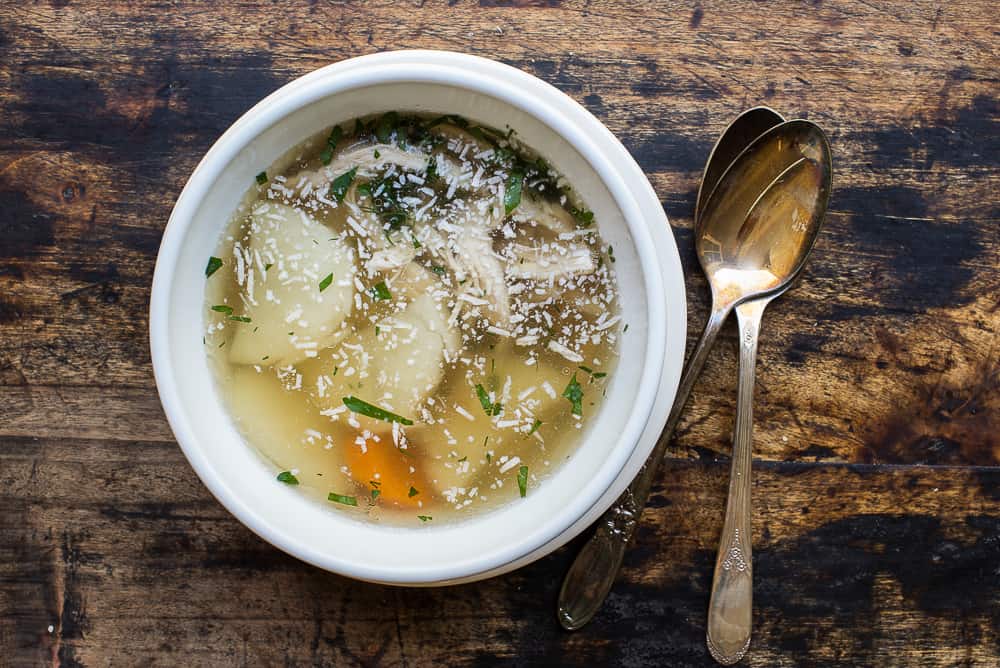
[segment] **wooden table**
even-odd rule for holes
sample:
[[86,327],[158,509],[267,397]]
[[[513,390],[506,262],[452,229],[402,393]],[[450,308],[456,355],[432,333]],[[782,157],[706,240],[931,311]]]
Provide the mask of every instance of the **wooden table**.
[[619,582],[599,617],[584,632],[565,634],[553,619],[555,593],[574,545],[508,576],[462,587],[414,590],[359,584],[299,563],[253,536],[209,495],[177,448],[157,402],[147,344],[147,304],[157,245],[173,202],[204,150],[246,109],[280,85],[329,62],[379,50],[416,47],[459,50],[497,58],[546,79],[584,104],[621,138],[648,174],[673,225],[687,271],[691,337],[706,317],[706,289],[692,252],[691,216],[700,170],[716,135],[736,113],[759,102],[818,122],[829,131],[835,151],[835,190],[827,222],[801,284],[767,311],[758,372],[754,484],[755,630],[749,665],[996,666],[1000,658],[1000,99],[997,9],[992,2],[633,3],[507,1],[297,5],[257,2],[226,8],[180,2],[143,6],[110,0],[92,4],[6,3],[0,15],[0,665],[496,665],[710,665],[703,639],[711,572],[723,514],[736,383],[735,330],[727,329],[696,389]]

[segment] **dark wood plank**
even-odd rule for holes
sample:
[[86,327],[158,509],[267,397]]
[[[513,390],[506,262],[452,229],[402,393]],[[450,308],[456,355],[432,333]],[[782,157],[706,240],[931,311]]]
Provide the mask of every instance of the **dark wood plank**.
[[690,221],[698,177],[714,137],[735,113],[758,102],[816,120],[829,131],[835,152],[835,190],[826,226],[800,285],[768,309],[760,355],[756,409],[756,635],[750,665],[993,666],[999,658],[1000,366],[996,334],[1000,325],[1000,46],[992,4],[849,0],[808,4],[603,2],[459,2],[205,6],[185,2],[139,6],[105,0],[92,7],[63,2],[4,7],[0,12],[0,646],[0,665],[192,664],[485,665],[512,659],[527,665],[707,665],[702,636],[712,560],[721,520],[735,397],[735,334],[726,330],[682,422],[638,542],[604,614],[582,634],[560,634],[552,618],[554,591],[572,552],[567,549],[505,578],[456,588],[410,591],[355,583],[306,567],[256,539],[209,497],[177,450],[157,403],[146,340],[148,289],[159,239],[174,199],[200,156],[235,118],[281,84],[334,60],[391,48],[450,48],[500,59],[550,81],[588,107],[620,137],[649,175],[674,226],[687,272],[691,339],[706,315],[707,297],[692,251]]

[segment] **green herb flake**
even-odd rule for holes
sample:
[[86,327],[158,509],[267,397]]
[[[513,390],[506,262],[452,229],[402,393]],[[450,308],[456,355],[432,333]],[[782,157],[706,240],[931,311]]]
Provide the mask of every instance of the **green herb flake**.
[[251,323],[251,317],[230,315],[228,316],[228,320],[245,323]]
[[484,410],[485,414],[490,417],[499,415],[502,409],[502,404],[492,402],[486,390],[481,384],[477,384],[475,387],[479,401]]
[[526,497],[528,477],[528,466],[523,465],[518,468],[517,482],[521,499]]
[[413,421],[352,396],[348,396],[341,399],[346,407],[353,412],[373,418],[389,422],[397,422],[406,426],[413,425]]
[[597,372],[591,375],[595,379],[600,379],[606,377],[608,374],[605,372]]
[[572,408],[572,414],[579,416],[583,416],[582,406],[583,390],[577,379],[576,373],[575,373],[562,394],[563,397],[570,401]]
[[222,313],[226,315],[232,315],[233,311],[232,307],[225,305],[213,305],[210,310],[217,312]]
[[266,355],[262,357],[262,361],[264,361],[268,360],[270,356],[268,355]]
[[443,276],[446,270],[443,266],[439,265],[431,265],[431,271],[439,276]]
[[331,163],[333,154],[333,150],[328,146],[321,151],[320,156],[320,160],[325,167]]
[[377,300],[387,300],[391,299],[391,294],[387,286],[384,281],[382,281],[372,286],[371,291],[373,298]]
[[296,476],[289,471],[282,471],[277,475],[276,479],[281,482],[291,485],[298,485],[299,482]]
[[370,495],[371,493],[371,499],[373,503],[377,500],[381,493],[382,492],[378,489],[372,489]]
[[381,156],[380,152],[377,149],[373,151],[373,156],[376,160],[380,158]]
[[420,515],[416,517],[422,522],[426,522],[432,520],[433,518],[432,516]]
[[343,495],[332,492],[328,493],[328,500],[350,506],[357,506],[358,504],[355,496]]
[[357,172],[356,167],[335,178],[330,187],[330,197],[334,198],[339,203],[343,201],[350,187]]
[[381,327],[377,326],[375,328],[375,334],[377,338],[380,334],[380,328]]
[[326,290],[332,283],[333,277],[332,273],[330,273],[319,282],[318,286],[321,293]]
[[457,463],[461,463],[467,461],[468,457],[467,456],[463,456],[463,457],[457,460]]
[[509,175],[506,183],[504,197],[505,210],[507,215],[511,214],[517,207],[520,203],[524,178],[524,172],[517,170],[513,170]]
[[609,260],[613,263],[617,262],[616,261],[616,257],[615,259],[613,251],[613,246],[609,244],[608,249],[608,254]]
[[530,429],[527,433],[531,435],[535,433],[543,423],[539,418],[535,418],[532,425]]
[[343,135],[342,127],[338,125],[333,127],[329,136],[327,140],[327,145],[334,149],[336,148]]
[[269,271],[270,269],[273,265],[273,263],[266,263],[264,267],[265,272]]
[[258,173],[255,178],[258,185],[262,185],[268,182],[268,177],[266,171],[261,171],[263,172]]
[[627,332],[629,327],[628,323],[624,324],[623,333]]
[[381,116],[376,127],[375,132],[377,139],[383,143],[388,143],[396,130],[396,126],[398,122],[398,113],[391,111]]
[[572,216],[573,216],[581,227],[588,227],[593,223],[594,215],[592,211],[574,208],[569,209]]
[[592,369],[586,366],[581,365],[577,367],[582,370],[591,375],[594,373]]
[[419,492],[415,487],[411,486],[410,487],[408,493],[408,497],[411,498],[419,494]]
[[205,271],[205,276],[208,277],[212,276],[218,269],[222,267],[223,263],[221,259],[214,256],[210,256]]

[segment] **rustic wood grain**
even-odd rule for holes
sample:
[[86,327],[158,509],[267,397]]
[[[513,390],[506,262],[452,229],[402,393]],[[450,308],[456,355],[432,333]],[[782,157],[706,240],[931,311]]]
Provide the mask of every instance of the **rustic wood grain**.
[[705,285],[692,252],[690,221],[699,173],[716,134],[742,109],[760,102],[822,124],[835,150],[835,189],[826,225],[800,285],[769,308],[760,349],[755,434],[755,633],[749,666],[994,666],[1000,663],[1000,121],[1000,39],[993,2],[698,3],[517,1],[202,5],[184,2],[142,5],[105,1],[9,4],[0,9],[0,665],[197,665],[711,665],[703,644],[704,614],[722,516],[735,397],[735,331],[726,330],[694,394],[623,574],[604,611],[585,632],[562,634],[553,620],[554,592],[574,550],[568,548],[504,578],[449,589],[407,590],[356,583],[307,567],[255,538],[212,499],[176,448],[157,401],[146,339],[148,290],[160,236],[174,199],[202,154],[228,125],[263,96],[300,74],[341,58],[393,48],[446,48],[497,58],[538,75],[583,103],[619,136],[648,174],[674,227],[686,269],[692,339],[706,314]]

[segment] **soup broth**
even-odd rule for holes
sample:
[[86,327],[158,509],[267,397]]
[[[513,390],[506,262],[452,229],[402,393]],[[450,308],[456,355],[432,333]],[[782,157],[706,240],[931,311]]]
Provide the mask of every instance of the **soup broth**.
[[612,248],[602,243],[594,217],[568,183],[513,135],[451,116],[431,117],[390,113],[338,125],[299,145],[257,178],[207,264],[205,347],[222,394],[241,433],[275,468],[276,484],[288,484],[360,519],[406,525],[447,522],[529,496],[572,451],[589,419],[598,412],[616,361],[621,328]]

